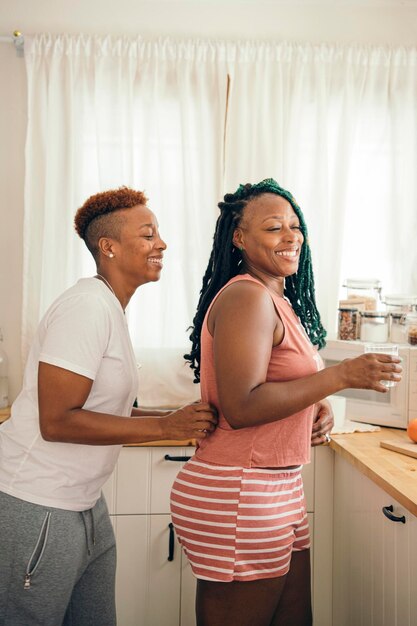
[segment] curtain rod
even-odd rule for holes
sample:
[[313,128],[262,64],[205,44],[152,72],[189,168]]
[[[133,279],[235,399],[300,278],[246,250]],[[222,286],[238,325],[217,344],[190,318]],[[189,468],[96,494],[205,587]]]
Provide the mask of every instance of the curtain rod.
[[15,29],[12,36],[0,36],[0,42],[9,43],[13,43],[16,49],[16,51],[19,56],[23,56],[24,46],[24,38],[23,34],[19,31]]

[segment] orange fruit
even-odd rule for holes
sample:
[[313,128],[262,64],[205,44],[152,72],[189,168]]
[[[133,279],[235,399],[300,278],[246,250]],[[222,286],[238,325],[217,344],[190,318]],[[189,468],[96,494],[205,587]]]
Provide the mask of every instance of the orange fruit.
[[407,434],[411,440],[417,443],[417,418],[415,418],[408,423],[407,430]]

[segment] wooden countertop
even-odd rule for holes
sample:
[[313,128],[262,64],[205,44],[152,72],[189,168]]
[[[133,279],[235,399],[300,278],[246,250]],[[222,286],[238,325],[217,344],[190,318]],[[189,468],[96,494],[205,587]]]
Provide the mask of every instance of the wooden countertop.
[[379,432],[347,434],[343,435],[332,435],[330,446],[335,452],[339,454],[389,494],[414,515],[417,516],[417,459],[380,447],[379,442],[383,440],[396,440],[400,442],[411,442],[404,430],[389,428],[381,428]]

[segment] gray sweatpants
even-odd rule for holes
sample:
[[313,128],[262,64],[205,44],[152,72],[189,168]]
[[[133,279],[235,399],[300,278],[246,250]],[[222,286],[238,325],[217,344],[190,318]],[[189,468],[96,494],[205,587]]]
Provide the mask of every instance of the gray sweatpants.
[[115,538],[103,496],[90,511],[77,512],[35,505],[0,492],[0,626],[112,626],[116,625],[114,592],[116,559]]

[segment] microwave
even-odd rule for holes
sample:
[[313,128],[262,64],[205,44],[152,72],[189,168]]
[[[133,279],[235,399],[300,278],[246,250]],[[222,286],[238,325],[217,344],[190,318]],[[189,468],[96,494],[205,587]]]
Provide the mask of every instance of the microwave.
[[[402,359],[402,380],[396,386],[392,387],[385,393],[364,389],[345,389],[335,394],[346,398],[346,418],[355,421],[368,423],[376,425],[406,429],[409,421],[417,417],[417,347],[406,344],[399,344],[399,355]],[[326,367],[335,365],[345,359],[357,357],[364,352],[364,342],[359,341],[329,340],[320,353]]]

